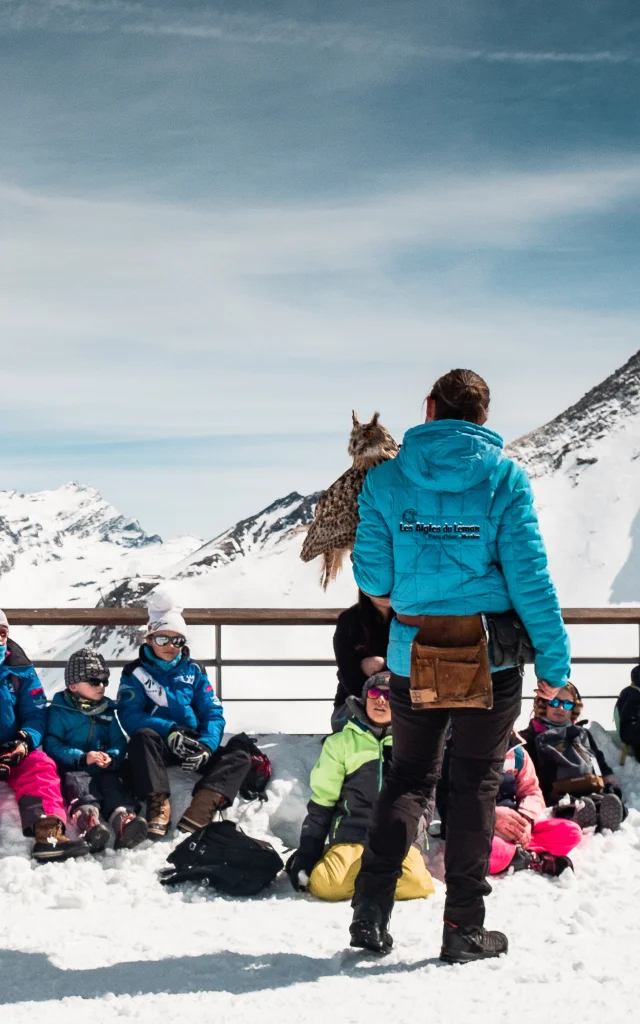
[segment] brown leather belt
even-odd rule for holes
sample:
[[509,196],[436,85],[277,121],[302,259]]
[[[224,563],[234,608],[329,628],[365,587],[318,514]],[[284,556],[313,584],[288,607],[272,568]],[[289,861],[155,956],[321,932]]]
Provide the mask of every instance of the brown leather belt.
[[485,633],[481,614],[457,616],[405,615],[398,612],[397,617],[398,621],[404,624],[418,627],[419,631],[418,638],[421,643],[441,647],[460,647],[475,644]]

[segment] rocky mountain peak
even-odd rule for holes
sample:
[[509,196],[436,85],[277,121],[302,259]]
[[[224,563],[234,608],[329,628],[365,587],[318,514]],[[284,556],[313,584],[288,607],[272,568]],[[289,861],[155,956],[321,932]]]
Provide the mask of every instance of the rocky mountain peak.
[[525,466],[532,478],[560,468],[570,454],[575,452],[577,465],[586,464],[596,460],[590,451],[597,442],[613,431],[624,427],[634,417],[640,415],[640,349],[620,368],[586,394],[575,404],[548,423],[511,443],[505,452]]

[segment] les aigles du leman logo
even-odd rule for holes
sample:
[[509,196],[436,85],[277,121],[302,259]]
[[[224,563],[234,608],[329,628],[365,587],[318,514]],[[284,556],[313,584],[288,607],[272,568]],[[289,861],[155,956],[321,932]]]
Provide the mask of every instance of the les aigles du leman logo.
[[400,532],[422,533],[428,536],[449,537],[480,539],[480,526],[476,524],[465,524],[454,521],[441,523],[423,522],[418,519],[418,514],[415,509],[409,508],[402,513],[400,524]]

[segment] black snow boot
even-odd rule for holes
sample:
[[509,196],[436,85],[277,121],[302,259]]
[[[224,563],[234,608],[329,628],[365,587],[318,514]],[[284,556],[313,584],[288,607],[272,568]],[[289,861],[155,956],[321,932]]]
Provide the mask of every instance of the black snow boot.
[[568,856],[554,855],[546,851],[538,853],[526,850],[519,846],[510,865],[514,871],[529,870],[552,876],[559,876],[566,869],[574,870],[572,861]]
[[393,945],[393,940],[388,928],[393,902],[388,906],[383,906],[378,900],[360,898],[355,904],[353,920],[350,926],[351,946],[368,950],[384,955],[390,952]]
[[445,921],[443,932],[443,941],[440,956],[440,960],[453,964],[461,964],[489,958],[497,957],[508,951],[508,939],[503,933],[496,931],[489,931],[479,926],[467,928],[459,927]]
[[573,819],[576,824],[582,829],[594,827],[598,824],[598,816],[595,801],[589,797],[581,797],[572,805],[574,810]]
[[597,825],[598,831],[605,829],[613,831],[617,831],[620,827],[624,818],[624,808],[622,802],[617,795],[610,793],[606,793],[601,798],[597,807]]

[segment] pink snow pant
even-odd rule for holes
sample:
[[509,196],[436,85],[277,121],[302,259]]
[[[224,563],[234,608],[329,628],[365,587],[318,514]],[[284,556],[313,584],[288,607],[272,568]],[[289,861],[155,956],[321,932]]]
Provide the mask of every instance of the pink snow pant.
[[55,815],[66,824],[66,813],[61,793],[60,783],[55,762],[43,751],[35,751],[28,754],[22,762],[11,769],[6,780],[14,792],[20,812],[23,834],[27,836],[33,835],[33,827],[36,821],[44,815]]
[[[533,826],[531,841],[527,849],[533,852],[548,852],[557,856],[566,855],[577,846],[582,837],[582,831],[576,823],[570,820],[557,818],[541,820]],[[505,871],[511,863],[516,851],[516,845],[494,834],[488,872],[493,875]]]

